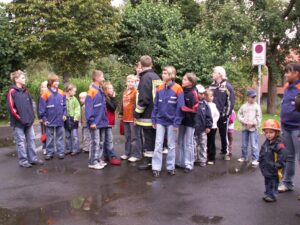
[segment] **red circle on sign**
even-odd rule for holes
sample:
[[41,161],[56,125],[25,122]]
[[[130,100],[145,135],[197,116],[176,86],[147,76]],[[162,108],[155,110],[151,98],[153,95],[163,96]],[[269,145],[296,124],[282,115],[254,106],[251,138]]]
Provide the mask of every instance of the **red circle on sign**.
[[260,53],[263,51],[263,46],[259,44],[260,45],[256,45],[255,50],[255,52],[259,54]]

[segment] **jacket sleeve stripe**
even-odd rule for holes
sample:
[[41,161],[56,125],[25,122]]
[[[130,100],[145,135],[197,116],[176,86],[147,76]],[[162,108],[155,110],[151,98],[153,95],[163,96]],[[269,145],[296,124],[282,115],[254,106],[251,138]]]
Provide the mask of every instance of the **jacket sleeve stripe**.
[[20,120],[20,116],[18,114],[16,109],[14,105],[14,101],[12,97],[12,95],[15,91],[14,89],[10,89],[8,93],[8,102],[9,108],[12,114],[16,119]]

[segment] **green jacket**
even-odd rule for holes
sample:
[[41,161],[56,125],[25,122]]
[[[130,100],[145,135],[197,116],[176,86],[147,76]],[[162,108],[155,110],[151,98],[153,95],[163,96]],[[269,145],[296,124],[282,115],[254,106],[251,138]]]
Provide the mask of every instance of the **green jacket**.
[[67,108],[67,115],[70,116],[74,117],[74,120],[78,120],[79,122],[81,110],[79,101],[77,99],[74,95],[73,97],[69,98],[68,97],[66,102]]

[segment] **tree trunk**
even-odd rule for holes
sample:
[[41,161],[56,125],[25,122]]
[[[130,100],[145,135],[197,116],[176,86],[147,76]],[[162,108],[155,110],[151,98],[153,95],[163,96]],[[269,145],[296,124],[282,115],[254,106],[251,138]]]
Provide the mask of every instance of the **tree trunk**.
[[276,112],[277,94],[277,82],[275,78],[274,80],[274,77],[271,66],[269,66],[268,69],[268,91],[267,108],[267,113],[270,114],[275,114]]
[[63,72],[63,80],[64,84],[68,83],[70,77],[70,73],[68,71],[64,71],[66,72]]

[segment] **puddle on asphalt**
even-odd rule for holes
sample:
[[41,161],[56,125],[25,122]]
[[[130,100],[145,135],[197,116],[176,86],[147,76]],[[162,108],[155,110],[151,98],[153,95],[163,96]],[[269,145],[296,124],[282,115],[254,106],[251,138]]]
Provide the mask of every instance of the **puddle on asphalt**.
[[16,152],[14,151],[12,152],[6,153],[5,156],[14,158],[15,156],[16,158]]
[[46,225],[55,224],[59,223],[67,218],[80,217],[85,217],[89,219],[99,220],[100,214],[101,212],[101,217],[107,217],[116,216],[116,212],[103,210],[104,206],[125,196],[125,195],[108,191],[108,194],[103,194],[91,196],[79,196],[71,200],[67,201],[63,201],[55,203],[38,208],[33,209],[29,208],[19,208],[12,210],[4,208],[0,208],[0,224],[7,225],[21,225],[25,224],[40,225]]
[[72,174],[76,174],[78,171],[78,169],[67,167],[55,167],[53,168],[41,168],[37,169],[37,174],[42,175],[46,175],[50,173],[55,173]]
[[208,216],[198,215],[194,215],[191,217],[191,221],[198,224],[216,224],[220,223],[223,219],[223,217],[217,216]]
[[227,170],[223,171],[217,171],[209,172],[207,173],[207,177],[211,179],[218,178],[229,174],[234,175],[242,174],[250,172],[254,172],[259,168],[255,167],[252,167],[251,164],[240,164],[229,167]]

